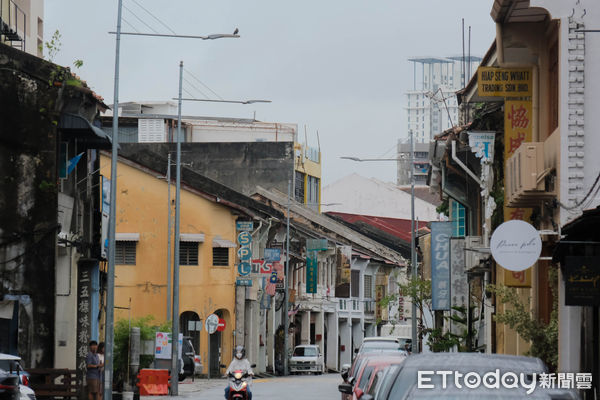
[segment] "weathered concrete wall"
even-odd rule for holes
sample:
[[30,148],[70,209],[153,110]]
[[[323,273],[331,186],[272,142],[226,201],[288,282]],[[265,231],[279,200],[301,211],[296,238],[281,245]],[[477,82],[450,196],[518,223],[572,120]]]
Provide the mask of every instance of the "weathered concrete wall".
[[[62,89],[50,85],[43,77],[52,74],[52,65],[0,44],[0,169],[2,173],[0,177],[0,298],[20,299],[19,322],[19,353],[27,366],[53,367],[55,256],[57,221],[57,122],[61,105],[59,101]],[[0,343],[8,339],[0,336]]]
[[[255,194],[257,185],[269,189],[274,188],[284,193],[288,191],[288,180],[292,178],[293,166],[293,142],[245,142],[243,143],[182,143],[182,162],[188,168],[246,195]],[[140,151],[150,151],[166,158],[169,151],[173,152],[171,157],[175,162],[175,155],[176,145],[167,143],[138,143],[134,144],[121,144],[120,154],[127,157]],[[166,163],[161,170],[166,173]],[[175,167],[171,174],[175,179]]]

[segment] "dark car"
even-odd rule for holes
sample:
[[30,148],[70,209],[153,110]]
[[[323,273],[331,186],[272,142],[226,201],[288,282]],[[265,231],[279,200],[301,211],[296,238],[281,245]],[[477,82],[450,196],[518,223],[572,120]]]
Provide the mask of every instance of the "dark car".
[[0,400],[18,400],[20,395],[19,386],[19,376],[13,373],[13,374],[3,370],[0,370]]
[[10,354],[0,353],[0,369],[10,373],[18,374],[20,378],[20,383],[23,385],[29,386],[29,373],[24,370],[20,363],[22,358]]
[[373,393],[372,389],[377,385],[377,381],[381,378],[384,369],[391,365],[401,364],[407,357],[402,354],[396,354],[392,353],[386,354],[384,353],[371,356],[372,357],[366,357],[356,373],[356,378],[350,378],[348,383],[344,383],[338,386],[338,390],[348,399],[359,400],[366,393]]
[[[433,399],[443,398],[448,399],[520,399],[524,398],[545,399],[579,399],[577,392],[568,390],[547,390],[533,386],[533,392],[527,393],[526,387],[520,384],[514,388],[508,388],[501,386],[497,388],[491,388],[481,384],[471,388],[467,387],[464,382],[465,375],[476,374],[482,377],[489,373],[496,374],[501,377],[510,373],[515,374],[526,386],[535,384],[534,378],[542,373],[547,373],[547,368],[540,359],[531,357],[474,353],[429,353],[409,356],[404,363],[398,366],[393,365],[386,371],[374,395],[369,394],[363,395],[362,400],[374,400]],[[445,386],[442,376],[436,372],[451,371],[453,375],[448,375]],[[456,372],[462,374],[457,386]],[[419,376],[423,386],[418,387]],[[423,383],[429,386],[424,388]]]
[[[201,373],[202,368],[199,357],[196,355],[195,350],[192,343],[191,337],[183,337],[182,353],[183,369],[183,373],[180,373],[179,380],[182,381],[187,377],[193,376],[197,373]],[[200,372],[197,370],[200,369]]]

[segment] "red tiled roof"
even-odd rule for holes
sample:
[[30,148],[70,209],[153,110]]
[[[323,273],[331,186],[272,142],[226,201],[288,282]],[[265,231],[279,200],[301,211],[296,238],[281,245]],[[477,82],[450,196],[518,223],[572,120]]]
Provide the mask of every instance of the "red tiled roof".
[[[336,212],[327,212],[327,214],[337,217],[349,223],[354,224],[361,222],[372,226],[395,237],[410,243],[411,235],[410,231],[411,227],[411,220],[380,217],[369,216]],[[421,222],[418,227],[418,231],[422,231],[424,228],[427,229],[424,222]]]

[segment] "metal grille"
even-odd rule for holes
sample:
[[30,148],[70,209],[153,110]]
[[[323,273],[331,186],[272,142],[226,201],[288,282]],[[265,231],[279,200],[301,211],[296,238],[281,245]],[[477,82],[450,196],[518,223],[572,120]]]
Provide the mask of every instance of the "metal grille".
[[213,247],[213,266],[229,266],[229,248],[221,247]]
[[364,278],[364,297],[367,298],[373,298],[372,287],[372,276],[370,275],[365,275]]
[[115,252],[115,264],[120,265],[136,265],[136,248],[137,242],[133,241],[116,241]]
[[179,265],[199,265],[198,256],[199,250],[199,246],[198,242],[180,242],[179,261]]

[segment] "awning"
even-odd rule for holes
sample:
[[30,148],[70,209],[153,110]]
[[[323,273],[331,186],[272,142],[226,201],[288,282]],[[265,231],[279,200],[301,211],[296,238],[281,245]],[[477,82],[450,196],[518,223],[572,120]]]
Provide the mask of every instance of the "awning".
[[76,114],[66,113],[61,114],[61,115],[58,127],[61,131],[65,139],[76,139],[81,142],[82,147],[97,149],[112,150],[112,141],[110,136],[101,129],[95,126],[82,116]]
[[135,241],[135,242],[139,241],[140,236],[139,233],[116,233],[115,236],[115,241]]
[[183,242],[204,242],[205,238],[205,234],[201,233],[181,233],[180,236],[180,241]]
[[212,243],[213,241],[213,247],[226,248],[236,248],[237,246],[236,244],[228,240],[219,238],[220,237],[214,237]]

